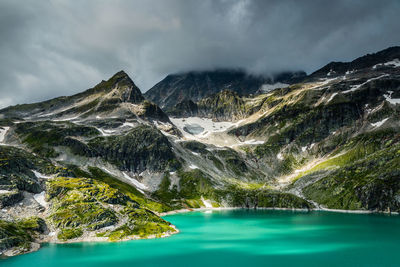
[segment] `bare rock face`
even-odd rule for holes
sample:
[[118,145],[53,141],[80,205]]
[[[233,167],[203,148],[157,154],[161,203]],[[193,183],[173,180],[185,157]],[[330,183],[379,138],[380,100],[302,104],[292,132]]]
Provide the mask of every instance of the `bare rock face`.
[[170,115],[176,117],[186,117],[195,116],[213,119],[213,120],[218,121],[234,121],[245,118],[257,110],[246,106],[245,101],[235,92],[231,90],[225,90],[218,93],[211,95],[200,100],[196,103],[190,100],[186,100],[179,103],[174,107],[165,111]]
[[195,71],[169,75],[145,93],[144,96],[158,105],[165,110],[169,110],[178,104],[184,101],[188,101],[197,102],[202,99],[225,90],[231,90],[242,96],[256,93],[264,83],[265,84],[280,82],[291,83],[306,76],[304,72],[285,72],[272,75],[273,78],[250,75],[242,70],[226,70],[222,69],[213,71]]
[[90,156],[101,157],[116,164],[120,169],[135,172],[141,172],[147,169],[155,171],[163,171],[168,167],[168,163],[175,158],[167,138],[154,128],[147,126],[139,126],[134,129],[124,136],[106,137],[102,137],[91,140],[88,145],[92,152]]

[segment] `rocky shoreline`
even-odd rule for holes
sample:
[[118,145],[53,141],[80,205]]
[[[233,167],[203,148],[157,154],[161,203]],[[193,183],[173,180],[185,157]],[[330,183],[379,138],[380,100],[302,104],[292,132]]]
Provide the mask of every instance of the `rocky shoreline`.
[[117,241],[109,241],[107,237],[100,237],[93,235],[93,233],[86,232],[82,236],[77,238],[64,241],[61,241],[55,238],[55,235],[51,236],[47,235],[42,237],[42,238],[31,243],[31,249],[24,251],[17,247],[10,248],[0,253],[0,259],[29,253],[37,251],[41,248],[41,244],[49,243],[56,244],[69,244],[73,243],[94,242],[124,242],[132,240],[148,239],[161,238],[165,238],[171,236],[180,232],[177,227],[171,224],[170,227],[174,229],[174,232],[167,232],[160,235],[151,235],[144,237],[138,235],[134,236],[127,237]]
[[[322,211],[339,213],[362,214],[382,214],[399,215],[400,213],[398,212],[379,211],[359,210],[350,210],[330,209],[318,208],[310,209],[288,208],[284,208],[262,207],[257,207],[257,208],[253,210],[275,210],[307,212],[314,211]],[[163,217],[165,216],[178,214],[183,213],[203,211],[210,211],[233,210],[244,209],[246,208],[238,207],[214,207],[212,208],[205,208],[185,209],[175,210],[167,212],[159,213],[156,215]],[[252,210],[251,208],[248,210]]]

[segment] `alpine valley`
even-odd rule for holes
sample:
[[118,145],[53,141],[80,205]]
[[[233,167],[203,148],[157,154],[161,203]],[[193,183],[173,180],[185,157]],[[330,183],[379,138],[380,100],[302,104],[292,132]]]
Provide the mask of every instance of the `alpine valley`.
[[323,209],[352,210],[374,212],[400,212],[400,47],[392,47],[376,53],[363,56],[351,62],[333,62],[309,75],[302,72],[285,72],[266,78],[249,75],[239,70],[220,70],[169,75],[143,95],[127,74],[121,71],[90,89],[72,96],[64,96],[38,103],[12,106],[0,110],[0,252],[9,256],[36,250],[44,242],[114,241],[144,238],[164,237],[179,232],[176,227],[159,216],[167,212],[181,209],[237,207],[250,208]]

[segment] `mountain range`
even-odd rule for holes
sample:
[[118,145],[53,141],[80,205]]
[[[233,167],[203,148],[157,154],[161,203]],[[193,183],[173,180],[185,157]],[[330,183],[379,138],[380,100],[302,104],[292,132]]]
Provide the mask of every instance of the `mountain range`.
[[144,94],[145,98],[155,103],[165,110],[167,110],[182,102],[189,101],[196,102],[210,95],[226,90],[230,90],[235,92],[242,96],[270,90],[277,86],[281,87],[305,77],[306,73],[302,71],[290,72],[283,72],[275,74],[270,77],[257,76],[249,74],[242,70],[232,69],[218,69],[213,71],[193,71],[169,75],[150,89]]
[[41,242],[104,240],[112,241],[167,236],[178,231],[173,225],[159,216],[165,212],[181,209],[226,207],[360,210],[374,212],[400,212],[400,47],[392,47],[376,53],[358,58],[351,62],[333,62],[307,76],[302,72],[289,72],[270,78],[251,76],[242,71],[222,70],[169,75],[143,95],[125,72],[121,71],[90,89],[76,95],[58,98],[38,103],[13,106],[0,110],[0,247],[0,252],[10,255],[36,250]]

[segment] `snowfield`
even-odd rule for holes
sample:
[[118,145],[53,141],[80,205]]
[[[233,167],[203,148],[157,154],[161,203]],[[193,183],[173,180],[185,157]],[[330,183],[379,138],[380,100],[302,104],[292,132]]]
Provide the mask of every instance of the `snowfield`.
[[[170,118],[171,122],[178,127],[186,138],[191,139],[196,139],[192,137],[206,137],[212,133],[219,132],[223,132],[236,125],[236,123],[228,122],[215,122],[210,119],[206,118],[194,117],[189,117],[187,118]],[[184,130],[184,128],[192,125],[199,126],[203,128],[204,130],[197,134],[192,134]]]
[[222,121],[224,122],[215,122],[210,119],[206,118],[194,117],[189,117],[187,118],[170,118],[171,122],[181,131],[183,135],[183,139],[175,139],[174,142],[178,143],[185,140],[193,140],[214,145],[217,147],[228,147],[233,148],[245,145],[259,145],[264,143],[266,141],[260,140],[254,140],[256,139],[242,141],[235,136],[230,135],[226,133],[227,131],[244,124],[247,120],[240,120],[236,122]]

